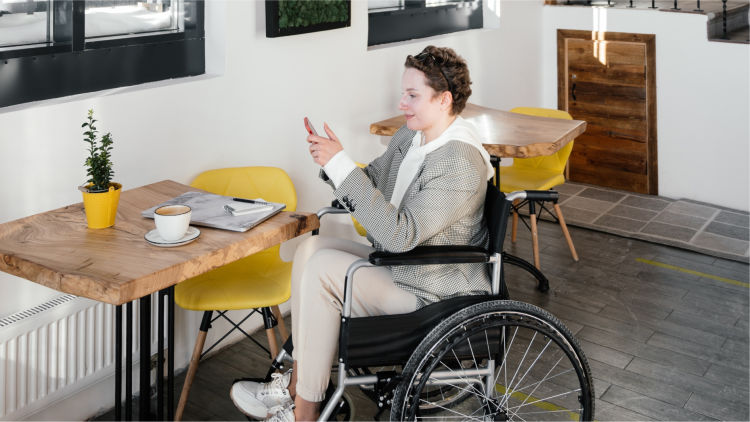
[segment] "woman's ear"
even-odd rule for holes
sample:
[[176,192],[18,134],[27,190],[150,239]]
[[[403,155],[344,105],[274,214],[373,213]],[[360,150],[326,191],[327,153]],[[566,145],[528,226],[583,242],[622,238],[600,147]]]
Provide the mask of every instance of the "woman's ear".
[[450,108],[452,105],[453,100],[452,93],[449,91],[444,91],[441,95],[441,108]]

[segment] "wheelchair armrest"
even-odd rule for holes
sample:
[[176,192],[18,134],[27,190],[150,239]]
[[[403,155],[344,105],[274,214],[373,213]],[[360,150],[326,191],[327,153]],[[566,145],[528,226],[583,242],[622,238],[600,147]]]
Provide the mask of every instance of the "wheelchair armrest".
[[343,205],[338,202],[338,200],[334,199],[329,207],[325,207],[318,210],[316,214],[318,218],[319,218],[326,214],[345,214],[350,212],[344,208]]
[[542,202],[554,202],[556,203],[559,199],[559,192],[552,190],[527,190],[523,191],[515,191],[510,193],[506,195],[505,199],[510,202],[517,200],[544,201]]
[[368,258],[370,263],[376,266],[409,265],[457,264],[464,263],[485,263],[489,261],[490,255],[486,249],[480,247],[466,246],[422,246],[403,253],[375,252],[371,253]]

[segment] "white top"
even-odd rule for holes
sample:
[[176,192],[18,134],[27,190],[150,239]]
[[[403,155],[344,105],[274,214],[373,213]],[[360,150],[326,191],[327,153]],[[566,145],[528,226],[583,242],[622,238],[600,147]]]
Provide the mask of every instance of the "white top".
[[453,123],[438,137],[425,145],[421,145],[422,132],[418,131],[413,138],[411,146],[400,166],[393,193],[390,202],[397,208],[399,207],[404,195],[422,164],[426,155],[436,150],[451,141],[460,141],[475,147],[481,154],[486,164],[486,179],[492,178],[493,172],[489,155],[482,145],[480,137],[474,125],[457,115]]
[[[494,174],[489,155],[482,145],[481,138],[474,125],[459,116],[453,122],[439,137],[424,145],[421,146],[422,132],[417,130],[410,148],[400,166],[390,203],[398,208],[407,189],[415,177],[427,154],[436,150],[450,141],[458,141],[467,143],[478,149],[486,164],[486,179],[490,179]],[[340,186],[352,170],[356,167],[356,163],[342,150],[333,157],[329,161],[323,168],[326,174],[336,187]]]

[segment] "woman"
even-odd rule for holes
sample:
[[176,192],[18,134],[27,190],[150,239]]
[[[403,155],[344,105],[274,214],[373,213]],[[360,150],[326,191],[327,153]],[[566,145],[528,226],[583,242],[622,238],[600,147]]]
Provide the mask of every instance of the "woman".
[[[403,93],[398,107],[406,116],[407,124],[394,135],[385,153],[362,170],[347,156],[334,132],[325,124],[325,131],[329,138],[311,135],[307,139],[312,160],[322,166],[321,177],[333,186],[335,196],[365,228],[373,247],[342,239],[313,236],[300,245],[295,254],[292,275],[292,336],[294,340],[294,365],[292,371],[264,384],[241,381],[234,384],[230,394],[237,407],[248,416],[283,421],[317,419],[329,380],[331,365],[337,350],[345,273],[350,264],[374,251],[404,252],[423,245],[469,245],[487,247],[488,236],[483,217],[486,182],[492,175],[492,167],[475,128],[459,116],[471,93],[469,72],[465,61],[451,49],[428,46],[419,55],[407,57],[402,82]],[[451,297],[489,291],[490,283],[485,266],[480,264],[439,265],[363,268],[356,273],[353,292],[352,317],[405,313],[411,312],[427,304]]]

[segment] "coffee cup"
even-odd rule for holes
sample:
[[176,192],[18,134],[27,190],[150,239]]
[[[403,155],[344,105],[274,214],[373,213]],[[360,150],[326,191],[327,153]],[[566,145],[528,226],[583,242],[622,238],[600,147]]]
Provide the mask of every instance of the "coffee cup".
[[188,205],[166,205],[156,209],[154,213],[154,217],[157,231],[162,239],[169,242],[177,241],[183,237],[187,231],[190,223],[192,210]]

